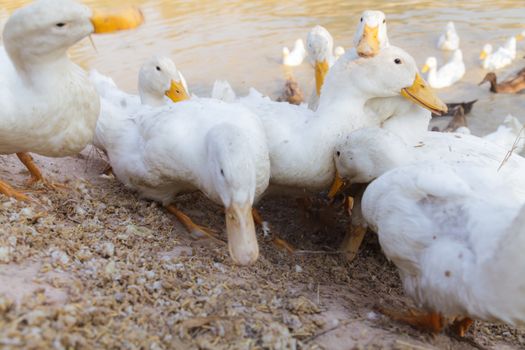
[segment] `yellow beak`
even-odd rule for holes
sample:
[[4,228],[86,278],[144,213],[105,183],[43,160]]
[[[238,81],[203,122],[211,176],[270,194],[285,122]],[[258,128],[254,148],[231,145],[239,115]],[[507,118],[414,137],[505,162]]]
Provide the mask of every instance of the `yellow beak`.
[[521,34],[516,35],[516,40],[519,41],[525,39],[525,38],[524,34],[520,33]]
[[483,50],[480,54],[479,58],[480,60],[484,60],[487,56],[487,53],[484,51]]
[[91,20],[94,28],[94,33],[100,34],[103,33],[110,33],[122,30],[126,30],[133,29],[141,25],[144,21],[144,17],[142,13],[138,8],[130,7],[122,10],[107,12],[98,10],[94,10]]
[[372,28],[365,24],[363,35],[358,44],[357,48],[357,52],[359,56],[364,57],[372,57],[376,55],[379,51],[379,43],[378,34],[379,26],[374,27]]
[[434,92],[427,84],[423,78],[416,72],[416,76],[412,85],[412,86],[405,88],[401,89],[401,95],[413,102],[431,111],[436,114],[440,115],[447,112],[448,108],[447,108],[446,104],[441,101]]
[[228,244],[230,255],[236,264],[243,265],[248,265],[253,263],[258,259],[259,252],[257,240],[255,232],[255,227],[252,212],[252,206],[249,204],[239,205],[234,203],[230,207],[226,208],[226,228],[228,239]]
[[183,82],[178,82],[173,80],[172,79],[170,89],[164,94],[168,97],[175,103],[189,99],[189,97],[182,83]]
[[421,71],[422,73],[426,73],[430,68],[426,63],[422,68]]
[[339,193],[341,189],[345,184],[344,180],[343,180],[338,171],[339,170],[336,170],[335,175],[335,177],[328,194],[328,199],[332,199]]
[[324,81],[325,77],[328,72],[329,68],[329,64],[326,60],[321,62],[317,61],[316,60],[315,67],[315,72],[316,88],[317,96],[320,96],[321,89],[324,83]]

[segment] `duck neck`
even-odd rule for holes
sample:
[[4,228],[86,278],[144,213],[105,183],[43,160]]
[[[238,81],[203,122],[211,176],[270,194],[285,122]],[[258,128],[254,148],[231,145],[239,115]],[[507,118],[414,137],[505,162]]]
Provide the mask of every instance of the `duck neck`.
[[141,103],[147,105],[154,107],[159,107],[165,105],[166,102],[163,96],[161,97],[157,96],[157,95],[146,92],[142,90],[139,91],[139,92],[141,100]]
[[44,55],[35,55],[29,50],[25,50],[17,45],[9,45],[6,41],[5,49],[19,77],[23,80],[26,85],[37,86],[37,81],[44,81],[43,76],[47,79],[51,79],[55,76],[59,77],[63,77],[64,72],[68,70],[73,64],[65,51],[60,50]]
[[317,113],[325,127],[327,123],[339,129],[341,133],[349,132],[360,127],[366,126],[365,112],[364,108],[366,101],[371,97],[359,89],[353,84],[336,84],[328,78],[323,87],[321,94]]
[[490,90],[491,92],[496,93],[498,92],[497,79],[494,77],[493,79],[489,80],[490,86]]

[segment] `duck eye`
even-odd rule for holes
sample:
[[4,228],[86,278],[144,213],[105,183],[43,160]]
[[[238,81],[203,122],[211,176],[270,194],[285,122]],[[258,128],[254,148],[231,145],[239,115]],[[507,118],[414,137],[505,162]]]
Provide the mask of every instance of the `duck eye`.
[[360,22],[363,22],[363,17],[361,17],[360,20]]
[[386,23],[386,19],[383,19],[383,24]]
[[67,23],[59,22],[61,23],[57,23],[56,26],[57,27],[61,28],[65,26],[66,24]]
[[401,59],[397,58],[394,60],[395,64],[401,64],[402,63]]
[[220,172],[222,176],[224,176],[224,172],[223,169],[220,169]]
[[337,151],[336,154],[338,157],[339,157],[341,153],[339,152],[341,151]]
[[161,71],[161,68],[158,66],[156,66],[156,70],[159,71]]

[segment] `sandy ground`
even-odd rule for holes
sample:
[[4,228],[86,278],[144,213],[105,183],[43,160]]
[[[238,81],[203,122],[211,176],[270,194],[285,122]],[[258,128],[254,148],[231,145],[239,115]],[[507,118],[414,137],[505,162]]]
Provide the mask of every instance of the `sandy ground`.
[[[225,243],[193,238],[170,214],[157,204],[139,199],[111,177],[100,175],[106,164],[92,152],[86,151],[78,157],[58,159],[35,157],[46,175],[69,186],[67,191],[41,191],[30,192],[36,203],[18,203],[0,195],[0,349],[7,349],[229,349],[379,349],[384,348],[407,349],[513,349],[525,346],[525,331],[477,321],[464,340],[459,340],[446,333],[432,336],[391,320],[376,311],[379,306],[403,309],[413,306],[403,293],[395,267],[385,259],[373,234],[368,235],[357,259],[349,264],[337,251],[349,220],[341,212],[325,212],[322,225],[314,211],[307,215],[299,209],[294,198],[267,199],[259,205],[260,211],[278,233],[302,251],[292,255],[277,249],[260,235],[261,257],[254,267],[240,268],[231,263]],[[222,230],[224,226],[222,209],[198,194],[179,197],[175,203],[198,223]],[[0,160],[0,178],[22,188],[28,174],[14,156],[2,156]]]

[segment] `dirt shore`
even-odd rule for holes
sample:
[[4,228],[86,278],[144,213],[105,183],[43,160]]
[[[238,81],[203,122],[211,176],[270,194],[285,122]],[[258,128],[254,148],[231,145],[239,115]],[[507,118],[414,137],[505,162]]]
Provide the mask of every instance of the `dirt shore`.
[[[63,191],[51,191],[34,187],[28,194],[38,202],[26,204],[14,201],[0,195],[0,349],[254,349],[470,349],[474,348],[513,349],[525,347],[525,331],[477,321],[464,340],[459,340],[446,333],[432,336],[391,320],[376,311],[379,306],[406,309],[413,306],[403,293],[395,267],[385,259],[375,237],[369,233],[356,261],[348,263],[337,251],[349,220],[341,212],[325,213],[328,225],[306,216],[291,197],[264,200],[259,206],[260,211],[276,232],[301,251],[292,255],[277,249],[259,233],[261,256],[255,266],[243,268],[233,265],[224,242],[193,238],[175,219],[156,203],[140,199],[111,176],[100,175],[105,166],[104,161],[92,151],[86,151],[77,157],[54,159],[34,156],[44,173],[51,179],[65,183],[70,189]],[[179,197],[175,204],[198,223],[224,231],[223,209],[198,194]],[[0,161],[0,178],[22,189],[29,175],[14,156],[1,156]]]

